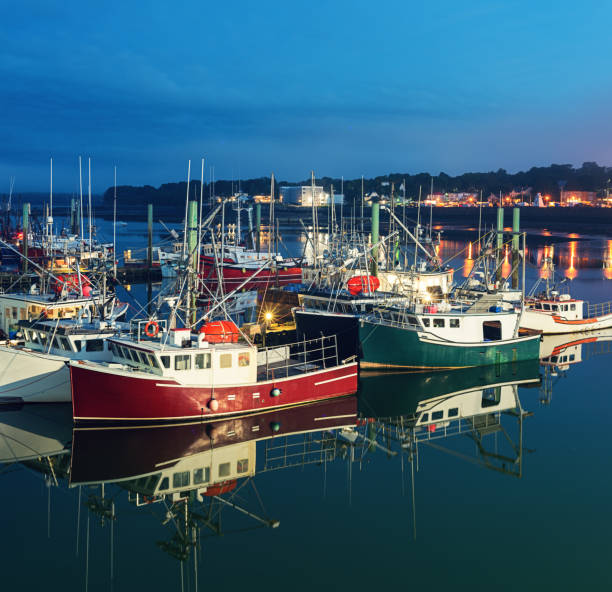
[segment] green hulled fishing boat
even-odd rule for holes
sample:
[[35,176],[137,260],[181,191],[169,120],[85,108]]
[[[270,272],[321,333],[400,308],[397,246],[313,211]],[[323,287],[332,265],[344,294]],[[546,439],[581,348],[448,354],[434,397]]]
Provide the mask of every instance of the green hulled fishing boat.
[[539,358],[540,342],[540,333],[518,331],[519,314],[513,310],[505,311],[474,312],[461,310],[445,310],[441,313],[434,309],[425,307],[422,312],[412,312],[386,307],[359,319],[359,338],[361,350],[360,364],[364,368],[412,369],[433,370],[454,369],[517,362]]

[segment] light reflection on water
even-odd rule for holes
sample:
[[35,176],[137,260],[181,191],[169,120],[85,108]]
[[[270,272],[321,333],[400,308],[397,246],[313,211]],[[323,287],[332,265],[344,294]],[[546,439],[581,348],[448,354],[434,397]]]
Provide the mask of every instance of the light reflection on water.
[[[582,273],[586,273],[590,279],[598,276],[603,279],[612,280],[612,240],[595,240],[572,240],[564,242],[527,247],[526,249],[529,266],[532,272],[527,275],[536,274],[539,278],[546,279],[551,275],[548,260],[551,259],[558,277],[564,277],[570,280],[574,280]],[[474,257],[477,253],[477,248],[469,241],[442,239],[439,246],[439,253],[443,261],[450,260],[449,264],[456,268],[461,267],[463,276],[467,278],[474,265]],[[505,277],[511,272],[511,257],[507,244],[504,248],[504,257],[502,265],[502,273]],[[467,257],[462,253],[467,248]],[[571,238],[578,237],[574,234]]]

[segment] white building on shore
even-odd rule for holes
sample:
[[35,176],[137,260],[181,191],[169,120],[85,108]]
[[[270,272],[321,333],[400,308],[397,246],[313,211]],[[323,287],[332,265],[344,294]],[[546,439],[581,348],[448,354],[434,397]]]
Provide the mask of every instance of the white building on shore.
[[[319,206],[325,206],[329,204],[330,194],[324,191],[323,186],[309,186],[281,186],[279,189],[280,195],[282,199],[282,203],[286,205],[291,205],[312,207],[313,203],[313,195],[314,197],[314,205]],[[334,200],[338,203],[336,199]]]

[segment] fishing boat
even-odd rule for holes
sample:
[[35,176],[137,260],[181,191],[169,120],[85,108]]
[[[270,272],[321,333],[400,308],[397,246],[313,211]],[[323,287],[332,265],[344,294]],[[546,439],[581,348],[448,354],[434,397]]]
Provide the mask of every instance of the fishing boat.
[[536,292],[542,278],[533,286],[530,296],[525,300],[525,308],[521,320],[521,327],[538,330],[545,334],[563,334],[606,329],[612,327],[612,301],[594,304],[572,297],[568,290],[561,292],[561,284],[555,286],[554,275],[554,266],[552,258],[547,258],[544,263],[546,268],[544,276],[546,283],[544,289],[540,292]]
[[[247,290],[262,289],[268,286],[281,286],[289,284],[302,282],[302,269],[297,260],[293,259],[286,260],[278,253],[259,252],[240,245],[225,246],[222,250],[218,245],[216,249],[211,243],[203,246],[200,261],[200,278],[210,290],[215,290],[222,282],[224,293],[240,287]],[[271,260],[272,264],[253,277],[253,273]]]
[[112,358],[106,338],[119,334],[127,328],[124,324],[110,320],[104,321],[97,319],[86,321],[79,319],[58,319],[52,320],[19,321],[17,326],[24,342],[8,342],[4,345],[0,345],[0,404],[13,403],[42,403],[71,402],[69,361],[86,359],[110,362]]
[[545,334],[563,334],[606,329],[612,327],[612,301],[603,303],[591,304],[579,299],[573,298],[568,294],[563,294],[553,291],[548,295],[544,295],[526,300],[526,306],[521,321],[521,327],[539,330]]
[[443,370],[539,359],[540,332],[519,328],[520,313],[510,305],[497,302],[484,308],[482,299],[477,304],[467,307],[460,303],[453,304],[444,302],[436,305],[416,304],[409,308],[388,306],[375,308],[371,314],[359,318],[359,338],[361,351],[360,366],[395,369]]
[[70,362],[73,410],[75,422],[118,422],[122,423],[180,421],[232,415],[283,407],[352,394],[357,390],[358,362],[338,359],[335,336],[258,350],[251,342],[239,340],[239,329],[230,321],[216,321],[205,323],[195,335],[187,328],[167,329],[164,321],[134,322],[131,338],[108,338],[113,360],[109,363],[79,360]]

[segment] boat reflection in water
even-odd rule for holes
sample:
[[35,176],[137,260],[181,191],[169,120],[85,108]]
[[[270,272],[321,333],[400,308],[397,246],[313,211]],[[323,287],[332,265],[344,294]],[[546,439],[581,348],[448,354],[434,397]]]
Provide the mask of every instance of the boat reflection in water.
[[0,405],[0,463],[10,464],[21,462],[37,462],[41,460],[49,469],[65,456],[65,463],[69,465],[70,443],[72,436],[72,409],[70,404],[49,404],[41,403],[33,405],[16,404],[12,405]]
[[525,415],[518,396],[518,386],[536,386],[540,384],[539,367],[537,360],[519,363],[468,369],[445,374],[440,373],[374,375],[363,374],[360,380],[360,416],[369,420],[371,441],[377,429],[393,440],[403,449],[408,449],[411,454],[416,454],[418,444],[458,435],[465,435],[477,443],[480,458],[476,459],[489,468],[496,468],[494,460],[503,461],[504,468],[500,470],[520,477],[521,467],[521,446],[515,446],[516,459],[502,456],[496,459],[496,454],[486,452],[484,439],[486,435],[505,430],[502,425],[502,414],[518,420],[520,430]]
[[129,428],[75,428],[73,435],[70,487],[100,485],[101,496],[90,495],[88,505],[91,510],[104,516],[115,517],[112,497],[104,496],[104,486],[116,485],[128,491],[129,500],[139,506],[160,505],[160,520],[171,530],[170,539],[157,542],[160,548],[181,561],[187,560],[190,551],[199,545],[199,529],[203,527],[218,535],[227,533],[221,529],[221,511],[230,508],[253,521],[255,526],[276,527],[280,524],[265,514],[262,504],[254,508],[243,501],[250,495],[254,503],[259,497],[253,483],[254,474],[293,466],[333,461],[344,442],[336,437],[336,431],[356,426],[357,419],[357,402],[356,395],[308,405],[217,421],[155,427]]
[[[48,485],[68,485],[77,490],[76,545],[85,561],[85,583],[90,579],[90,520],[111,528],[109,555],[96,555],[96,564],[108,557],[112,581],[117,554],[114,524],[122,522],[121,529],[147,521],[159,524],[159,535],[144,544],[154,546],[181,562],[181,581],[197,583],[201,552],[205,535],[220,535],[252,528],[276,528],[280,522],[266,512],[256,485],[256,476],[274,471],[277,479],[291,479],[291,474],[280,474],[279,470],[315,465],[326,471],[329,463],[346,463],[349,503],[352,499],[353,469],[360,479],[368,477],[367,463],[379,449],[395,459],[396,471],[409,467],[413,486],[420,448],[425,446],[444,451],[445,438],[451,454],[505,474],[522,476],[522,422],[527,413],[521,408],[517,387],[539,384],[539,363],[535,361],[438,373],[362,374],[359,395],[296,407],[208,422],[122,428],[72,428],[69,409],[57,425],[33,417],[31,427],[20,428],[23,452],[10,458],[5,452],[7,462],[21,462],[43,474]],[[460,438],[476,446],[476,455],[462,452],[456,444]],[[17,422],[4,422],[2,434],[15,433]],[[518,437],[510,430],[509,421],[518,422]],[[128,508],[135,505],[140,523]],[[37,405],[36,412],[47,406]]]
[[542,404],[550,404],[552,397],[552,392],[555,385],[575,365],[586,361],[595,356],[612,354],[612,328],[569,334],[543,335],[540,348],[541,364],[544,370],[540,399]]

